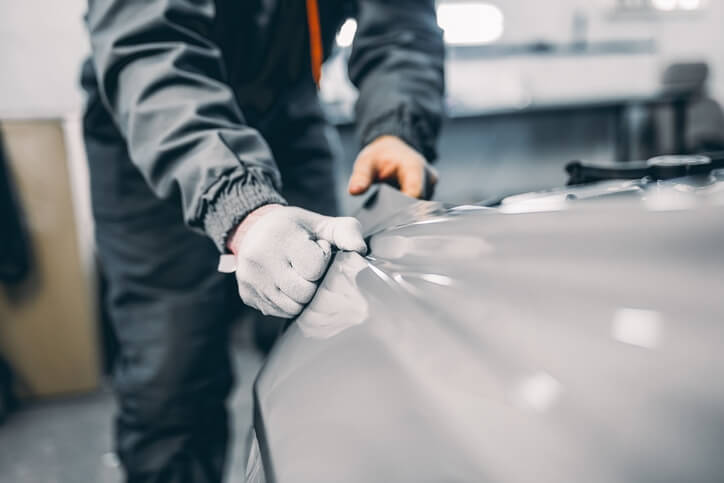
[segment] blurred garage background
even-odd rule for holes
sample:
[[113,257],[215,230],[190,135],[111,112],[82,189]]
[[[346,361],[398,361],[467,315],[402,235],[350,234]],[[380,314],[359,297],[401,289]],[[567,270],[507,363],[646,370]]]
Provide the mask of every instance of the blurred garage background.
[[[724,0],[559,0],[551,3],[532,0],[439,0],[437,16],[447,43],[447,100],[449,117],[440,140],[438,201],[459,203],[496,199],[509,194],[555,187],[567,182],[563,166],[572,159],[625,162],[665,153],[682,153],[724,148],[724,28]],[[110,439],[112,398],[102,381],[114,340],[103,326],[98,300],[104,288],[94,258],[86,169],[79,122],[83,99],[78,83],[78,68],[89,50],[83,24],[84,0],[0,2],[0,125],[3,193],[0,265],[0,394],[0,482],[39,482],[120,481]],[[322,95],[329,118],[339,127],[339,188],[345,211],[352,214],[361,202],[346,195],[345,183],[358,149],[352,125],[355,91],[346,78],[346,63],[356,26],[350,19],[337,36],[337,49],[323,72]],[[246,428],[251,418],[250,386],[262,359],[252,348],[248,327],[240,325],[236,344],[240,383],[234,396],[236,443],[230,481],[241,481]]]

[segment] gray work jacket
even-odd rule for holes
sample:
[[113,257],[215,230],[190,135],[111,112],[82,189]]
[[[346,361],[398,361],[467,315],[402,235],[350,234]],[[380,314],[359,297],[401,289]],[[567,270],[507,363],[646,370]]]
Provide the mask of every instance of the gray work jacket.
[[[250,125],[300,76],[311,76],[305,0],[90,0],[86,22],[91,37],[92,59],[102,100],[126,141],[131,158],[158,197],[167,198],[177,189],[181,195],[185,221],[192,228],[205,232],[223,252],[227,235],[249,212],[264,204],[285,202],[279,193],[281,180],[271,152],[261,135]],[[337,29],[347,17],[357,17],[358,28],[349,63],[349,76],[361,93],[355,110],[359,136],[363,146],[383,134],[397,135],[430,159],[435,157],[435,145],[443,110],[443,69],[444,47],[433,0],[319,0],[320,23],[325,54],[331,50]]]

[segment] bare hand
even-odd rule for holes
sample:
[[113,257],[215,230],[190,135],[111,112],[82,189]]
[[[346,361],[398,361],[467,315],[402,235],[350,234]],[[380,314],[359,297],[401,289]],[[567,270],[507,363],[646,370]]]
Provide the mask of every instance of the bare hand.
[[349,183],[349,192],[353,195],[359,195],[365,193],[375,181],[385,182],[398,186],[403,193],[415,198],[428,199],[432,196],[438,177],[436,170],[432,168],[423,156],[399,138],[395,136],[386,135],[378,138],[363,149],[357,157]]

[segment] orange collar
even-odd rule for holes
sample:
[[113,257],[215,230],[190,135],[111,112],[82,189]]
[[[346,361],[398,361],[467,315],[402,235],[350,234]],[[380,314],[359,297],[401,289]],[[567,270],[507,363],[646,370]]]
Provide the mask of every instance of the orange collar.
[[306,0],[307,19],[308,23],[310,40],[310,49],[311,67],[314,80],[318,87],[320,83],[323,59],[323,47],[318,3],[317,0]]

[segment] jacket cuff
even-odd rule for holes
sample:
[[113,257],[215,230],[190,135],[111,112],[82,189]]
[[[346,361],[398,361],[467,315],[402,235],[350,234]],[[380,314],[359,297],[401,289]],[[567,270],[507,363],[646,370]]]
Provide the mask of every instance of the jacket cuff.
[[367,127],[363,129],[360,138],[363,147],[369,144],[379,137],[385,135],[397,136],[419,152],[431,163],[437,159],[436,141],[432,131],[422,118],[415,115],[407,106],[403,105],[372,120]]
[[229,253],[226,244],[227,240],[232,231],[236,228],[249,213],[262,206],[270,204],[276,204],[287,205],[286,200],[274,189],[273,184],[262,175],[248,176],[235,182],[230,182],[224,189],[220,190],[213,202],[209,204],[204,220],[205,232],[213,241],[220,253]]

